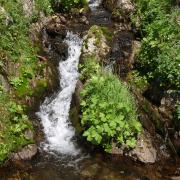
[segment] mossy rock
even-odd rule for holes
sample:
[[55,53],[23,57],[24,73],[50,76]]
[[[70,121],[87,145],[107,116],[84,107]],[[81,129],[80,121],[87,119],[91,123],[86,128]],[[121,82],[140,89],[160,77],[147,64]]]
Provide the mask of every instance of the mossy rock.
[[108,44],[109,40],[113,39],[112,38],[111,34],[107,28],[101,27],[95,25],[91,27],[87,33],[87,34],[84,38],[83,46],[82,51],[82,58],[86,57],[93,56],[102,61],[103,61],[107,58],[106,57],[110,50],[110,48]]

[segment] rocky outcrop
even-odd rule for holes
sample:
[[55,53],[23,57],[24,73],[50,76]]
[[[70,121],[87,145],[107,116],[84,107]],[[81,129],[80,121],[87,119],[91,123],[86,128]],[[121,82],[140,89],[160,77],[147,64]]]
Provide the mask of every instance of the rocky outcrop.
[[129,13],[134,11],[135,9],[131,1],[129,0],[104,0],[103,3],[104,6],[110,11],[114,11],[116,9],[120,9],[122,11]]
[[135,11],[135,7],[134,6],[131,2],[130,0],[104,0],[103,3],[104,7],[111,12],[112,12],[112,18],[117,21],[122,22],[128,22],[129,20],[130,14]]
[[110,57],[113,62],[114,60],[114,72],[121,76],[122,77],[126,76],[126,75],[133,67],[135,52],[135,50],[133,40],[133,34],[130,32],[122,31],[118,32],[120,31],[116,32],[115,37],[114,35],[112,46],[110,52]]
[[12,154],[11,159],[12,161],[23,160],[29,160],[33,158],[37,153],[37,145],[33,144],[31,145],[26,146],[19,151],[20,152],[14,153]]
[[81,60],[85,57],[92,56],[98,59],[99,60],[105,61],[105,58],[109,52],[110,48],[109,46],[106,38],[101,27],[95,25],[91,27],[87,34],[84,38],[84,40],[83,44]]
[[144,163],[155,163],[157,159],[157,151],[152,143],[152,139],[150,134],[146,131],[144,131],[139,137],[137,141],[137,145],[135,149],[134,149],[125,155],[129,156],[134,159]]
[[[10,159],[13,161],[28,160],[32,159],[37,153],[38,151],[37,145],[35,144],[30,144],[26,146],[22,148],[22,149],[15,153],[12,153]],[[32,130],[28,129],[24,132],[24,134],[25,138],[30,141],[34,141],[34,134]]]

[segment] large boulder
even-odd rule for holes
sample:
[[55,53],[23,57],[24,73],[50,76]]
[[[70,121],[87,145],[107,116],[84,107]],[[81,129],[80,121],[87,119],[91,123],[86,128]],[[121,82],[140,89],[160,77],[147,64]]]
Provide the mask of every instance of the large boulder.
[[143,163],[155,163],[157,161],[158,155],[157,157],[157,152],[156,148],[153,144],[152,142],[153,138],[151,136],[147,131],[143,131],[139,136],[137,140],[137,144],[135,148],[133,150],[129,151],[126,152],[126,150],[122,148],[118,148],[115,143],[114,145],[113,143],[112,150],[112,154],[120,155],[124,155],[131,158],[132,159],[136,161],[139,161]]
[[144,131],[139,137],[137,141],[137,145],[136,148],[129,152],[130,153],[126,154],[134,159],[144,163],[155,163],[157,159],[157,151],[152,142],[152,139],[150,134],[146,131]]

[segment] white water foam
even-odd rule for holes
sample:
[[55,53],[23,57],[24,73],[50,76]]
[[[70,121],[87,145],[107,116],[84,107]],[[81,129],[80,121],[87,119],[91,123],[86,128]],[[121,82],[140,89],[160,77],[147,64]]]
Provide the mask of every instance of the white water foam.
[[75,134],[75,131],[71,124],[69,120],[69,111],[73,93],[74,93],[79,74],[78,69],[79,58],[81,53],[82,41],[78,36],[68,31],[65,41],[69,45],[68,52],[68,56],[67,60],[59,63],[59,75],[61,90],[57,93],[56,97],[52,100],[49,98],[46,99],[44,103],[40,106],[40,110],[37,114],[40,118],[43,126],[46,139],[46,142],[43,143],[43,149],[47,151],[53,151],[64,154],[69,155],[76,155],[81,151],[74,145],[73,138]]
[[97,9],[100,5],[102,2],[102,0],[88,0],[89,6],[92,11]]

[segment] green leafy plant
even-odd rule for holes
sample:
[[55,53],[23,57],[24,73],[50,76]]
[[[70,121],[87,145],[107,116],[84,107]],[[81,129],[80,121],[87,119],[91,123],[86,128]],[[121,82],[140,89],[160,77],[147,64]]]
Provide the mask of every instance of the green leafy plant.
[[0,93],[0,111],[1,115],[0,122],[0,164],[4,162],[8,157],[8,156],[11,152],[16,151],[20,148],[30,143],[32,143],[32,140],[26,139],[24,135],[24,131],[27,129],[32,129],[32,125],[28,122],[28,117],[25,115],[23,106],[19,104],[18,104],[13,100],[12,100],[8,94],[4,92],[3,88],[1,86]]
[[112,147],[111,146],[113,142],[119,147],[123,146],[129,148],[134,148],[136,145],[136,140],[137,136],[141,131],[141,125],[138,120],[136,114],[136,110],[135,105],[133,99],[127,89],[119,80],[116,76],[108,74],[102,73],[98,73],[91,78],[85,86],[85,87],[81,94],[82,102],[81,100],[82,118],[81,122],[85,130],[84,135],[87,139],[89,141],[96,145],[100,145],[108,152],[110,152]]
[[52,0],[52,4],[53,2],[54,6],[58,6],[63,9],[60,10],[65,11],[69,11],[73,8],[83,6],[87,4],[87,1],[85,0]]
[[97,74],[100,70],[101,67],[100,66],[98,63],[98,60],[94,57],[88,56],[90,57],[87,57],[85,58],[83,63],[79,65],[79,66],[81,73],[80,78],[83,82],[84,81],[91,78],[93,76],[91,75]]
[[144,90],[147,90],[149,85],[147,80],[146,76],[141,76],[139,72],[137,70],[133,70],[135,71],[130,71],[132,72],[128,73],[127,79],[129,83],[131,86],[136,88],[136,91],[137,89],[140,93],[144,94],[142,93],[146,91]]
[[[40,86],[41,93],[47,86],[46,82],[44,79],[44,70],[46,67],[46,63],[39,62],[37,56],[38,48],[33,44],[29,38],[29,28],[32,21],[32,17],[26,17],[23,10],[23,6],[22,1],[12,0],[0,0],[0,6],[4,10],[0,11],[0,73],[2,73],[2,76],[6,75],[11,87],[10,86],[11,93],[5,92],[0,81],[0,115],[1,113],[0,122],[0,164],[8,158],[9,154],[18,150],[22,147],[32,142],[32,140],[28,140],[24,135],[25,129],[32,129],[32,126],[27,117],[24,106],[21,102],[25,99],[24,96],[28,97],[33,94],[36,93],[36,89],[29,84],[32,84],[32,80],[35,85]],[[39,0],[35,0],[35,15],[38,15],[38,12],[42,11],[46,14],[51,13],[50,0],[41,1]],[[37,76],[38,78],[39,84],[35,82],[37,82]]]
[[160,1],[148,0],[134,0],[137,7],[137,11],[135,15],[131,18],[136,25],[139,20],[140,26],[141,34],[143,38],[142,41],[142,46],[140,54],[138,60],[137,66],[140,71],[148,75],[149,79],[159,79],[162,86],[166,88],[172,88],[176,89],[180,88],[180,70],[179,72],[180,64],[180,55],[179,51],[180,47],[179,42],[179,30],[180,26],[179,21],[180,9],[175,7],[172,0],[164,0]]

